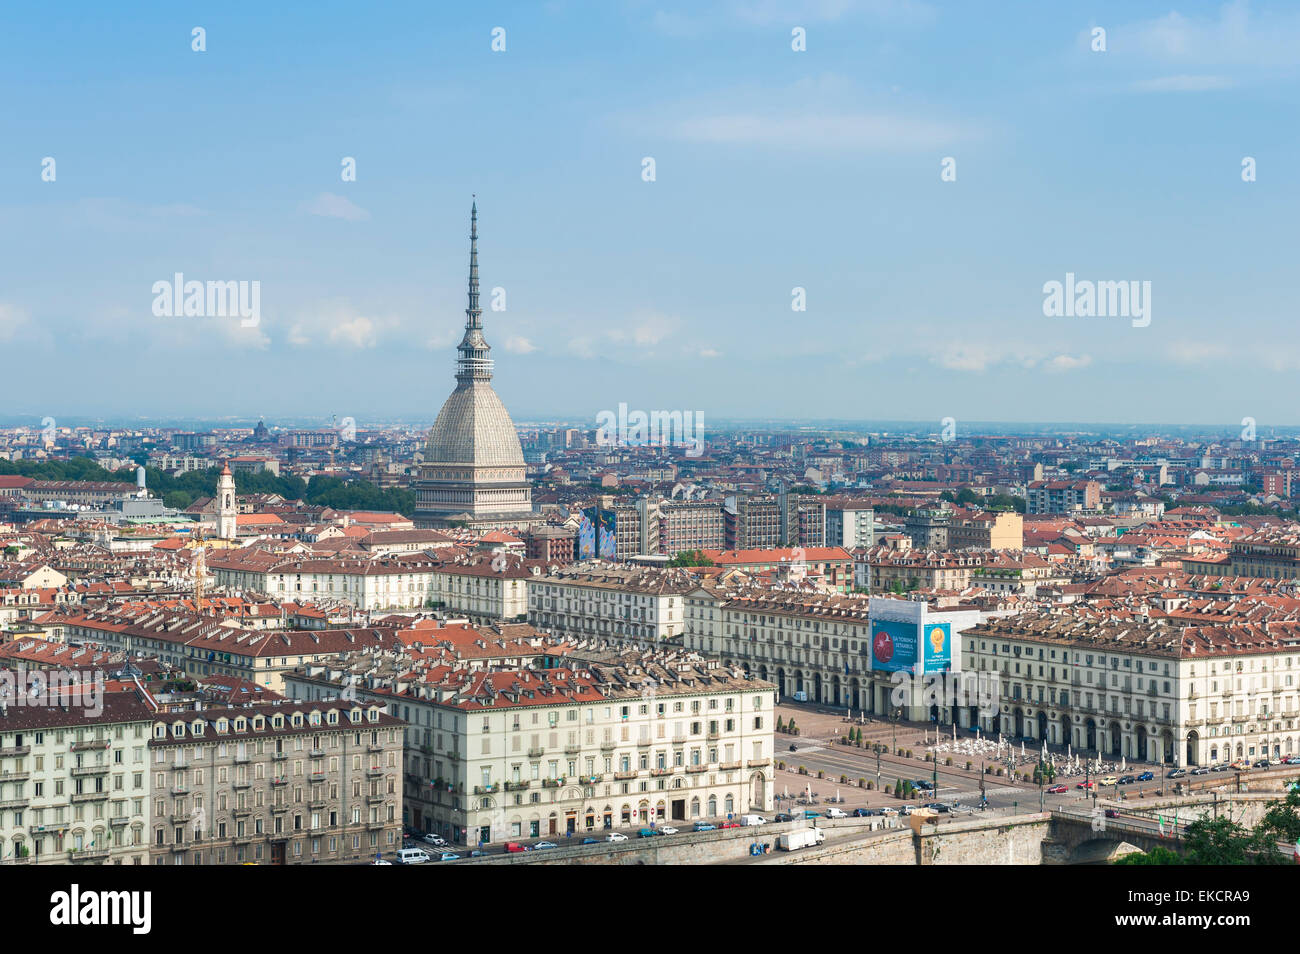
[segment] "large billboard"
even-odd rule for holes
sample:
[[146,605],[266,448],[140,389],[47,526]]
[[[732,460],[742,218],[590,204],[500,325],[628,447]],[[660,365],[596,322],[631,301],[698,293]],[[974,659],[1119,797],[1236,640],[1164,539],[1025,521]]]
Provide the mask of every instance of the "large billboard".
[[[616,559],[615,517],[612,510],[597,511],[595,507],[584,509],[578,532],[578,559],[591,559],[597,557],[608,559]],[[599,550],[597,553],[597,540],[599,540]]]
[[894,672],[899,671],[915,673],[918,656],[918,627],[916,623],[891,620],[872,620],[871,625],[872,638],[871,653],[871,668],[876,671]]
[[877,671],[895,672],[900,671],[917,675],[950,671],[953,666],[951,624],[946,622],[925,624],[908,621],[877,619],[872,621],[871,668]]
[[951,671],[953,665],[951,623],[928,623],[924,625],[924,638],[922,644],[924,665],[923,670],[925,674]]

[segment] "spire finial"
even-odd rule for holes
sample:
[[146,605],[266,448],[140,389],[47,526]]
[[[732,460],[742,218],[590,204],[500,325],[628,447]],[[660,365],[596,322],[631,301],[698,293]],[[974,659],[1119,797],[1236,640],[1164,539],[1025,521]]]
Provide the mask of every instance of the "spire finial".
[[457,379],[463,383],[474,381],[487,381],[491,379],[492,362],[489,356],[490,348],[482,336],[481,310],[479,304],[479,282],[477,256],[477,208],[475,194],[471,210],[471,238],[467,317],[465,335],[458,349],[460,356],[458,360]]

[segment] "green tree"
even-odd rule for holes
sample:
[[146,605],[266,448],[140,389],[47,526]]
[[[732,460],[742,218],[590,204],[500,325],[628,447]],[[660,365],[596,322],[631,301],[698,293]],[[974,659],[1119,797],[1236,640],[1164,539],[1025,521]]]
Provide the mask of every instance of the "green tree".
[[667,566],[680,567],[713,566],[714,562],[700,550],[686,550],[678,553],[668,562]]

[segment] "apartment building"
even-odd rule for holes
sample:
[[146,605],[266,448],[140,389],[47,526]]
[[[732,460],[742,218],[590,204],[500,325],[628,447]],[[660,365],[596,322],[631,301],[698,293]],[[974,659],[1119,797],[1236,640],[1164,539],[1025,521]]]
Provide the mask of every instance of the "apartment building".
[[1099,482],[1091,480],[1079,481],[1033,481],[1026,485],[1027,513],[1097,513],[1100,507],[1101,487]]
[[371,627],[348,629],[278,630],[242,629],[232,622],[191,613],[158,610],[148,607],[121,607],[114,610],[81,611],[65,618],[65,636],[70,643],[97,645],[114,652],[151,656],[195,676],[226,675],[246,680],[276,692],[282,691],[284,673],[305,663],[369,648],[386,649],[401,644],[394,627]]
[[825,511],[826,529],[826,545],[842,547],[851,550],[861,547],[869,548],[875,544],[874,510],[870,505],[853,501],[833,500],[827,502]]
[[647,823],[713,819],[772,808],[774,687],[712,662],[679,654],[647,654],[587,646],[591,660],[571,668],[430,672],[427,682],[370,673],[357,686],[338,670],[309,665],[291,681],[301,691],[329,695],[351,684],[360,698],[382,700],[409,716],[406,769],[407,791],[422,804],[406,816],[413,827],[435,831],[462,845],[490,844],[518,838],[559,837]]
[[[1300,753],[1300,625],[1291,621],[1189,626],[1185,620],[1121,621],[1090,617],[1083,613],[1032,613],[985,621],[962,635],[967,669],[999,675],[1000,711],[996,717],[978,719],[985,730],[1130,759],[1188,766]],[[977,713],[965,713],[960,723],[974,725]]]
[[851,553],[841,547],[774,547],[762,549],[714,551],[706,549],[705,554],[716,566],[740,570],[750,575],[772,572],[785,573],[795,578],[815,578],[825,589],[848,593],[853,587],[853,558]]
[[403,721],[385,713],[379,704],[338,700],[331,703],[281,703],[156,713],[153,719],[147,770],[151,779],[150,854],[153,865],[243,864],[303,864],[360,861],[401,848]]
[[532,576],[528,582],[528,622],[538,628],[559,636],[617,639],[643,645],[655,645],[678,639],[682,631],[682,599],[695,584],[684,571],[674,569],[630,568],[614,564],[588,561],[568,568],[556,568],[551,573]]
[[[685,648],[775,683],[779,696],[886,716],[901,707],[902,718],[926,720],[935,715],[917,691],[896,697],[894,673],[909,664],[877,660],[873,654],[873,636],[882,621],[904,625],[915,634],[926,632],[936,624],[947,626],[954,650],[946,661],[947,671],[961,671],[962,659],[954,637],[979,622],[980,614],[972,610],[939,610],[921,602],[755,588],[726,588],[704,585],[689,593],[686,602]],[[915,658],[910,665],[924,662]]]
[[994,513],[981,513],[952,519],[947,530],[949,548],[955,550],[969,549],[998,550],[1022,550],[1024,545],[1023,516],[1014,510]]
[[922,549],[945,550],[949,548],[949,526],[954,513],[949,509],[937,508],[933,509],[915,509],[904,518],[904,532],[912,541],[913,548]]
[[719,548],[725,545],[725,523],[722,508],[717,501],[662,501],[659,506],[659,526],[658,553],[672,557],[682,552]]
[[98,864],[147,864],[149,851],[147,829],[150,816],[147,750],[155,713],[134,692],[101,695],[102,704],[93,706],[69,700],[67,704],[0,707],[0,865],[81,863]]
[[231,592],[256,592],[284,600],[336,598],[348,600],[362,610],[389,610],[421,608],[437,597],[434,574],[442,561],[426,556],[395,556],[367,560],[347,559],[305,559],[298,555],[289,558],[256,550],[242,549],[209,556],[206,564],[217,584]]
[[970,586],[972,576],[985,562],[986,554],[974,551],[948,552],[910,549],[896,550],[884,543],[871,549],[858,564],[866,568],[866,586],[871,593],[901,592],[916,589],[962,590]]

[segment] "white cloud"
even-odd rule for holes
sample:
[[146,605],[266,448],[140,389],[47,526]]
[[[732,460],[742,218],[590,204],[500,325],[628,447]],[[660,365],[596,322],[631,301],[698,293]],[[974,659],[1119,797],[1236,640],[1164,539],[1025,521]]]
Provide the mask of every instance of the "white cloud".
[[356,205],[350,200],[342,196],[326,192],[302,203],[301,210],[307,213],[318,216],[342,219],[348,221],[358,221],[370,218],[370,212]]
[[821,73],[781,86],[749,84],[714,90],[618,116],[628,135],[642,142],[648,135],[707,145],[756,147],[803,152],[894,152],[933,149],[989,136],[990,125],[976,118],[950,118],[921,101],[900,102],[899,96],[864,90],[855,79],[832,73]]
[[594,344],[590,338],[586,337],[575,337],[568,342],[567,351],[574,356],[583,359],[593,359],[596,355]]
[[1087,355],[1074,356],[1067,354],[1059,354],[1047,361],[1044,366],[1047,371],[1067,371],[1076,370],[1088,367],[1092,362],[1091,356]]
[[28,326],[30,319],[26,311],[15,305],[0,302],[0,341],[6,341],[14,339],[20,331]]
[[1131,88],[1139,92],[1200,92],[1232,88],[1234,82],[1226,77],[1214,75],[1193,75],[1183,74],[1138,81],[1131,84]]
[[327,301],[312,306],[303,311],[290,323],[287,336],[289,343],[297,347],[313,346],[344,347],[354,349],[367,349],[376,347],[387,332],[400,328],[401,322],[394,318],[364,314],[347,301]]
[[1221,6],[1215,14],[1188,16],[1172,11],[1159,17],[1116,27],[1111,33],[1108,44],[1110,55],[1131,56],[1160,63],[1229,64],[1247,67],[1294,66],[1295,49],[1300,45],[1300,15],[1281,6],[1281,12],[1253,13],[1248,0],[1235,0]]
[[536,346],[527,338],[522,336],[509,336],[504,343],[504,347],[507,352],[518,354],[528,354],[537,350]]
[[706,348],[699,351],[698,353],[700,357],[710,359],[717,358],[721,356],[720,352],[711,348]]
[[882,113],[824,113],[811,115],[795,112],[708,114],[681,120],[668,130],[669,135],[689,142],[770,147],[792,150],[892,151],[931,148],[947,145],[963,137],[963,129],[956,124]]

